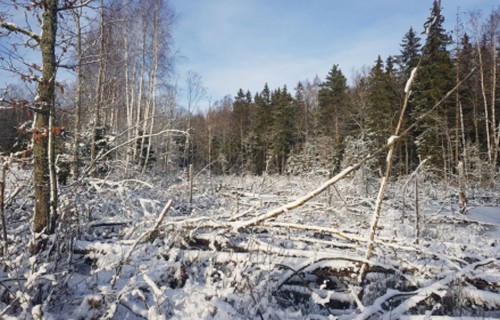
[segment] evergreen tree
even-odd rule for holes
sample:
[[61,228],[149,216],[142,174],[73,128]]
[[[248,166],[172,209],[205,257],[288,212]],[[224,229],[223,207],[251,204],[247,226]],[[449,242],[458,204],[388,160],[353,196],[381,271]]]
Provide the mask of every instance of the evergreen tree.
[[273,113],[273,124],[270,131],[271,135],[271,144],[276,172],[281,174],[284,173],[286,161],[290,152],[292,149],[295,142],[295,120],[294,118],[296,114],[295,105],[292,103],[293,99],[285,86],[282,91],[279,87],[272,95],[271,101]]
[[417,65],[420,57],[421,52],[420,51],[421,47],[420,43],[420,39],[415,32],[412,27],[411,27],[404,37],[402,41],[400,55],[395,58],[399,67],[399,73],[401,78],[405,81],[409,78],[411,70]]
[[379,55],[374,66],[371,71],[368,80],[368,89],[367,96],[369,112],[370,114],[368,120],[370,131],[370,136],[375,139],[377,145],[382,145],[391,133],[392,126],[391,123],[393,108],[391,104],[391,94],[389,86],[388,76],[384,71],[384,63]]
[[297,130],[296,134],[297,144],[300,148],[305,143],[307,139],[312,126],[310,125],[311,119],[311,112],[307,103],[305,94],[306,96],[304,85],[299,81],[295,89],[295,95],[293,100],[294,108],[296,113],[294,126]]
[[[384,70],[384,64],[380,56],[378,56],[375,66],[373,67],[367,80],[367,109],[369,114],[367,118],[367,122],[369,130],[369,135],[372,140],[375,147],[379,147],[385,144],[390,136],[394,132],[396,124],[398,120],[401,101],[400,87],[394,73],[393,59],[389,56]],[[385,158],[379,158],[381,166],[385,165]]]
[[[398,106],[402,106],[403,92],[404,87],[411,74],[411,70],[417,66],[421,56],[421,39],[417,35],[413,28],[411,27],[402,40],[400,54],[396,58],[396,62],[398,66],[396,86],[396,90],[400,98]],[[415,143],[419,133],[413,130],[411,135],[403,137],[399,146],[397,154],[399,159],[399,165],[394,167],[399,168],[403,174],[409,174],[418,164],[417,149]],[[403,120],[403,127],[407,126],[407,122],[412,122],[411,116],[414,106],[411,100],[405,111],[405,114]]]
[[[454,68],[450,54],[447,48],[451,42],[451,38],[443,28],[444,18],[441,13],[440,1],[435,0],[432,7],[431,14],[425,25],[427,36],[426,44],[423,49],[421,66],[418,71],[414,89],[412,116],[414,120],[418,119],[444,97],[447,92],[454,86]],[[446,171],[450,166],[449,160],[453,159],[451,144],[451,124],[454,124],[454,103],[450,100],[446,101],[430,115],[420,120],[416,133],[418,153],[421,159],[429,158],[434,165],[442,165]]]
[[232,116],[234,125],[237,132],[234,133],[234,142],[235,150],[232,152],[237,154],[236,159],[236,163],[240,171],[244,169],[247,156],[247,147],[245,143],[247,137],[249,133],[250,127],[251,108],[252,98],[250,91],[244,92],[241,88],[237,94],[234,101],[233,105],[233,109]]
[[389,75],[390,76],[394,76],[395,72],[395,70],[394,66],[395,60],[393,56],[389,56],[386,60],[385,73]]
[[329,136],[334,137],[336,145],[340,143],[342,134],[341,129],[341,125],[345,125],[344,121],[346,117],[343,117],[346,112],[348,95],[347,94],[348,88],[346,79],[338,65],[334,65],[327,75],[326,80],[322,84],[318,94],[319,105],[318,116],[318,121],[319,131],[323,134]]
[[270,137],[269,132],[272,125],[272,116],[271,93],[267,83],[266,83],[263,90],[255,95],[254,101],[255,103],[255,111],[252,118],[251,125],[251,131],[248,138],[249,143],[249,153],[251,156],[250,160],[252,164],[252,171],[256,174],[261,174],[266,171],[267,165],[268,151],[270,143]]

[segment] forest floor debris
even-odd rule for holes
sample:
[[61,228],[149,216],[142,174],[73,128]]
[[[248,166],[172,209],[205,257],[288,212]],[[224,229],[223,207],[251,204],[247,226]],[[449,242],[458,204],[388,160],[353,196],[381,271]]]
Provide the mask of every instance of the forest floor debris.
[[[377,185],[367,181],[365,186],[354,184],[352,177],[342,180],[302,206],[265,219],[260,217],[307,194],[325,180],[320,176],[234,176],[218,177],[198,176],[194,187],[193,204],[189,203],[189,186],[186,180],[158,174],[151,176],[131,171],[113,170],[98,179],[87,179],[79,186],[62,186],[60,199],[62,222],[56,234],[49,237],[46,249],[32,258],[25,249],[31,235],[29,224],[32,207],[29,187],[18,188],[29,180],[28,172],[12,170],[5,193],[17,193],[6,205],[9,255],[2,258],[0,281],[0,315],[6,319],[30,318],[57,319],[345,319],[401,318],[407,316],[437,316],[481,318],[500,317],[500,209],[493,194],[498,186],[474,190],[466,216],[459,213],[456,187],[441,184],[424,172],[420,178],[419,203],[412,201],[416,190],[410,185],[401,192],[405,179],[392,180],[383,206],[372,259],[364,259]],[[363,263],[368,263],[367,278],[360,284],[356,278]]]

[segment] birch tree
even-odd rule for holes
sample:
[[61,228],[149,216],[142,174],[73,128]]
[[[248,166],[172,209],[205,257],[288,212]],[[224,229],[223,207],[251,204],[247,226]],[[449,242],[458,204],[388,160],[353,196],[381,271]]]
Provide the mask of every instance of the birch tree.
[[101,106],[103,102],[103,87],[104,77],[106,65],[106,39],[104,30],[105,28],[104,1],[100,0],[100,24],[99,47],[99,66],[97,86],[95,95],[96,99],[94,111],[92,131],[91,156],[91,162],[94,163],[96,159],[97,155],[97,147],[98,131],[101,126]]
[[187,117],[186,132],[188,132],[187,138],[185,143],[184,156],[184,166],[192,164],[193,144],[190,137],[192,129],[192,121],[193,115],[196,111],[201,100],[205,95],[206,91],[203,85],[202,79],[200,74],[194,71],[189,71],[187,75],[186,81],[187,89]]

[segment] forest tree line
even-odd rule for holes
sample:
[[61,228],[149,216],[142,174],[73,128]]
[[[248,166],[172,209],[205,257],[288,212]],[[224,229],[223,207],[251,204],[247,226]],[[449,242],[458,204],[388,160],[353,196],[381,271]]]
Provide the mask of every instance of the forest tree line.
[[[408,108],[404,117],[404,127],[418,123],[397,145],[394,169],[396,174],[410,174],[425,158],[441,174],[454,173],[461,164],[472,170],[478,166],[495,170],[499,164],[500,132],[497,116],[500,107],[497,98],[500,31],[500,8],[484,16],[470,12],[464,21],[457,21],[455,30],[445,30],[440,1],[434,1],[423,31],[411,27],[402,38],[399,54],[387,57],[374,57],[374,66],[361,68],[349,82],[337,63],[332,66],[325,78],[301,81],[293,88],[282,87],[271,88],[265,83],[260,93],[241,89],[236,94],[211,103],[208,110],[200,110],[199,103],[206,98],[201,76],[194,72],[187,74],[187,106],[179,107],[179,91],[174,82],[176,54],[172,40],[172,32],[176,16],[168,1],[101,1],[93,7],[77,6],[64,11],[64,19],[60,19],[57,35],[61,39],[56,50],[61,65],[66,65],[75,76],[75,82],[56,83],[56,125],[63,126],[69,133],[67,138],[58,142],[58,152],[65,155],[74,177],[78,177],[83,164],[91,165],[95,171],[108,159],[120,160],[127,164],[171,172],[193,165],[196,171],[205,170],[215,174],[276,174],[314,172],[335,173],[349,157],[367,154],[385,145],[395,129],[405,94],[405,85],[413,69],[419,65]],[[21,75],[23,80],[36,82],[37,67],[30,63],[28,69],[16,69],[15,63],[6,64],[4,59],[4,66]],[[9,90],[10,100],[18,102],[28,98],[13,85]],[[462,80],[460,86],[432,112],[422,117]],[[373,169],[382,169],[385,161],[382,157],[373,163]],[[103,160],[99,157],[116,146]],[[9,116],[19,121],[18,114]]]
[[[500,34],[500,10],[496,9],[483,19],[477,14],[469,14],[470,21],[459,21],[453,33],[444,29],[444,21],[439,1],[435,1],[423,33],[411,27],[401,40],[400,54],[385,58],[375,57],[373,66],[357,72],[350,86],[342,70],[335,63],[323,80],[317,77],[312,81],[301,81],[291,90],[285,86],[273,89],[264,84],[262,91],[254,93],[240,89],[232,100],[229,96],[213,105],[206,115],[199,114],[192,128],[191,161],[201,168],[216,160],[211,166],[216,173],[299,173],[322,170],[331,174],[341,169],[341,163],[348,157],[365,155],[385,145],[395,130],[405,94],[405,86],[413,69],[419,65],[404,119],[403,129],[415,125],[397,144],[394,169],[396,174],[410,174],[425,158],[440,175],[455,174],[459,167],[490,172],[499,166],[500,129],[497,117],[500,104],[497,96]],[[385,159],[383,155],[374,165],[374,169],[383,168]],[[355,148],[349,155],[346,150]]]

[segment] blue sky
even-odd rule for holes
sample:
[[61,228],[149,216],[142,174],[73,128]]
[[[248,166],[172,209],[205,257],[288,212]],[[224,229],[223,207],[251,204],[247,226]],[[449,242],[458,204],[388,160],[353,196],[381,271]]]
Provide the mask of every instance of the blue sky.
[[[235,95],[240,87],[253,93],[261,91],[266,81],[272,89],[286,84],[291,91],[300,80],[313,79],[317,74],[322,81],[333,64],[338,64],[347,78],[351,78],[353,71],[372,64],[379,53],[384,59],[389,55],[398,55],[401,41],[411,25],[419,33],[430,12],[433,0],[199,0],[171,0],[171,4],[178,14],[174,35],[176,46],[184,58],[177,63],[178,83],[182,95],[186,93],[184,75],[190,70],[200,73],[208,96],[212,101],[223,98],[226,94]],[[458,11],[464,21],[468,19],[468,11],[480,11],[485,15],[499,5],[498,0],[442,0],[443,12],[446,19],[446,27],[450,32],[454,29]]]

